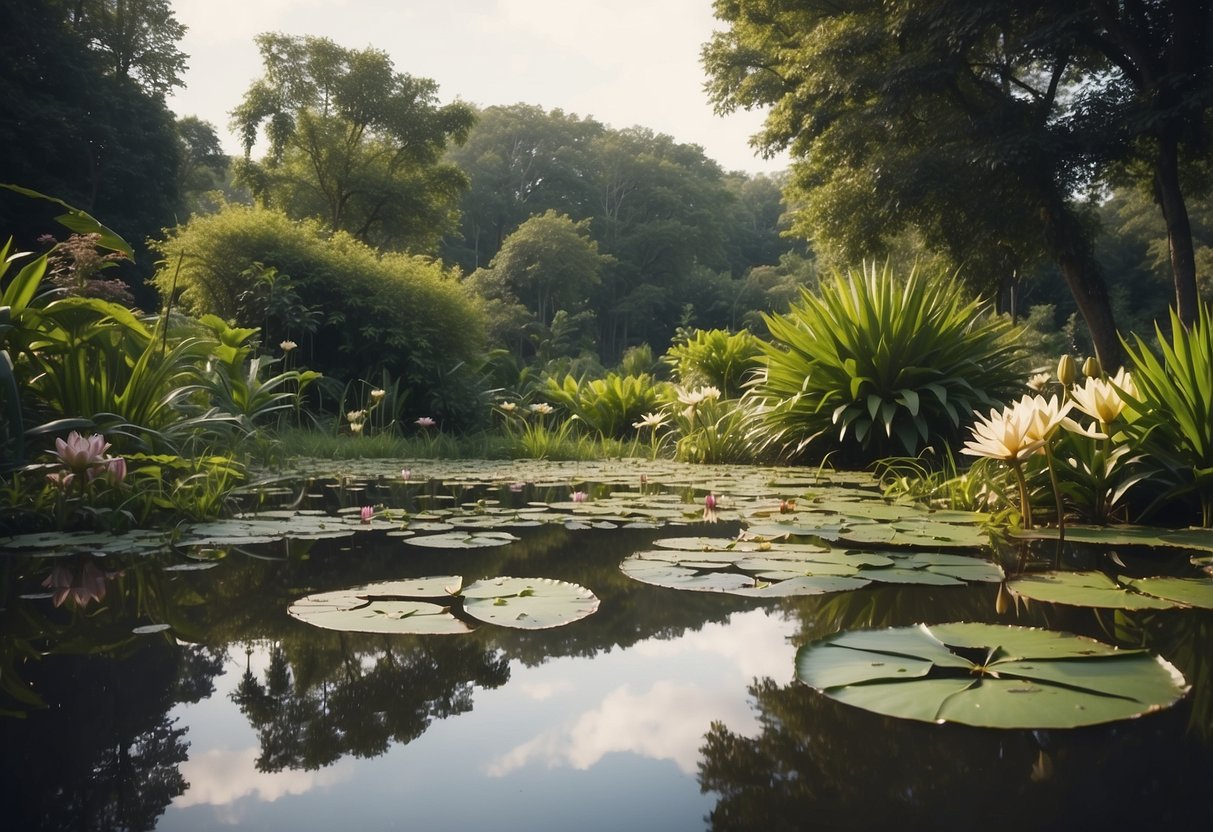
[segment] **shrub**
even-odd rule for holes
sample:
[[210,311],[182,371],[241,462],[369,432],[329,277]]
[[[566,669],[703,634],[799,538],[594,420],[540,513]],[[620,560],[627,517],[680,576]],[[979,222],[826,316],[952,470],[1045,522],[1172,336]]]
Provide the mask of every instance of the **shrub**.
[[678,383],[689,387],[710,386],[718,388],[726,398],[734,398],[741,394],[744,381],[761,367],[763,352],[760,340],[745,330],[735,333],[718,329],[698,330],[671,346],[664,358],[674,369]]
[[540,392],[541,396],[560,406],[602,438],[622,438],[634,432],[633,424],[641,419],[644,413],[657,409],[661,401],[661,390],[665,383],[657,383],[648,373],[637,376],[623,376],[610,372],[605,378],[579,381],[569,374],[560,379],[548,378]]
[[1022,385],[1020,360],[1007,319],[984,315],[981,301],[968,299],[958,281],[944,276],[930,278],[914,270],[903,280],[896,279],[888,264],[823,280],[818,295],[802,289],[801,298],[786,315],[764,317],[774,343],[763,344],[767,362],[749,396],[757,407],[756,437],[765,445],[790,458],[814,451],[819,457],[838,450],[845,461],[862,462],[898,453],[913,456],[926,446],[941,447],[953,442],[976,408],[989,406]]
[[1200,506],[1204,527],[1213,526],[1213,309],[1204,305],[1192,327],[1185,328],[1172,310],[1171,317],[1171,334],[1169,339],[1155,326],[1161,362],[1139,336],[1134,336],[1135,346],[1125,342],[1126,353],[1132,362],[1136,394],[1126,396],[1129,421],[1126,431],[1137,448],[1145,452],[1158,469],[1150,479],[1163,485],[1162,500],[1195,496]]
[[[484,322],[481,308],[455,277],[428,259],[402,254],[380,254],[344,233],[328,233],[313,221],[294,222],[278,211],[229,204],[216,214],[193,218],[156,245],[165,265],[153,280],[161,292],[193,314],[214,313],[240,326],[265,327],[268,315],[256,277],[271,268],[290,277],[290,287],[297,300],[290,308],[321,311],[320,321],[271,320],[271,331],[299,342],[299,361],[319,371],[345,380],[389,370],[415,392],[410,401],[426,407],[436,389],[474,374],[482,357]],[[447,413],[429,413],[450,423]]]

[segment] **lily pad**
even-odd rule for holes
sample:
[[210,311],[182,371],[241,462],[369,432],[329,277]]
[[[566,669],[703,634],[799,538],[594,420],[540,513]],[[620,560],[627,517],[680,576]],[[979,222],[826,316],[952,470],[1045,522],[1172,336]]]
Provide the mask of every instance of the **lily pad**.
[[[753,595],[808,595],[862,588],[872,582],[942,586],[959,586],[971,581],[998,582],[1006,577],[998,565],[981,559],[945,553],[857,552],[774,542],[767,543],[757,552],[747,541],[737,549],[655,550],[636,553],[623,560],[620,570],[638,581],[671,588]],[[705,538],[682,538],[694,545]]]
[[460,576],[435,576],[423,578],[382,582],[346,589],[310,595],[296,601],[287,609],[290,616],[322,628],[343,631],[406,634],[458,634],[470,632],[481,622],[519,629],[540,629],[560,626],[592,614],[598,608],[599,600],[592,592],[576,584],[540,578],[498,578],[481,580],[464,587]]
[[516,536],[507,532],[493,531],[486,532],[480,531],[454,531],[438,534],[420,535],[404,539],[405,544],[422,547],[453,549],[484,548],[502,546],[520,539]]
[[1151,594],[1131,591],[1099,571],[1081,571],[1077,572],[1050,572],[1022,575],[1008,582],[1007,587],[1013,593],[1034,600],[1076,606],[1133,610],[1174,608],[1183,604],[1173,600],[1164,600]]
[[[1064,538],[1068,542],[1098,544],[1110,546],[1125,546],[1129,545],[1174,547],[1213,552],[1213,530],[1196,528],[1182,529],[1164,529],[1142,526],[1099,526],[1067,525]],[[1013,533],[1016,538],[1055,540],[1059,534],[1058,528],[1045,527],[1029,530],[1019,530]]]
[[946,624],[839,633],[802,647],[797,656],[797,677],[832,699],[892,717],[997,728],[1040,729],[1067,728],[1127,719],[1171,706],[1189,690],[1184,678],[1171,664],[1144,651],[1123,650],[1076,635],[1018,627],[972,623]]
[[588,616],[597,610],[600,600],[589,590],[576,584],[545,578],[523,578],[502,577],[478,581],[468,585],[462,592],[465,612],[481,621],[519,629],[545,629],[564,625]]
[[1213,580],[1206,578],[1188,578],[1160,576],[1136,579],[1121,578],[1122,583],[1131,588],[1148,595],[1177,602],[1186,606],[1213,610]]

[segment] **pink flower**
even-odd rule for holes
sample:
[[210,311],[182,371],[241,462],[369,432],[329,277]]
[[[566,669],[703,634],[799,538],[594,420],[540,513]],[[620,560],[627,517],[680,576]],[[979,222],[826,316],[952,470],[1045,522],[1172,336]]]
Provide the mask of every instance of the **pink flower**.
[[581,503],[587,501],[589,495],[585,492],[580,490],[572,492],[571,497],[572,501],[576,503]]
[[90,561],[84,564],[78,584],[71,569],[65,566],[55,566],[50,574],[42,583],[43,587],[54,589],[53,606],[58,607],[68,600],[80,607],[86,607],[92,600],[103,601],[106,594],[106,581],[109,576]]
[[400,475],[403,480],[407,481],[411,479],[411,469],[405,468],[401,470]]
[[81,474],[91,467],[106,462],[105,452],[111,447],[102,434],[93,434],[86,438],[81,436],[78,432],[72,430],[66,441],[56,437],[54,453],[64,465],[74,473]]
[[428,429],[433,427],[436,425],[436,421],[432,418],[428,416],[424,416],[416,419],[414,424],[423,429]]
[[713,510],[717,508],[717,499],[712,493],[708,493],[705,497],[705,508],[708,509]]
[[718,503],[717,499],[710,491],[705,497],[703,519],[706,522],[713,523],[717,522],[718,518],[717,507]]
[[109,458],[107,465],[107,474],[112,482],[116,484],[120,484],[124,482],[127,474],[127,466],[124,458],[120,457]]
[[521,492],[525,489],[525,484],[521,482],[514,482],[509,485],[510,491],[516,493]]
[[371,506],[363,506],[360,512],[360,516],[362,524],[370,524],[374,514],[374,508]]

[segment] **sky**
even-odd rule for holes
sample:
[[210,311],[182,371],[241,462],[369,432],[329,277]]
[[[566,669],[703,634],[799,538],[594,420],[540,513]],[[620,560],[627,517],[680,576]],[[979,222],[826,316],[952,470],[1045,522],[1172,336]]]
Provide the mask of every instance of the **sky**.
[[725,169],[768,174],[787,167],[786,156],[764,161],[749,144],[749,138],[760,129],[763,113],[744,111],[724,117],[715,115],[703,89],[705,75],[699,60],[700,48],[722,24],[712,16],[712,0],[170,0],[176,16],[189,29],[179,47],[190,57],[184,88],[168,99],[177,116],[193,115],[215,124],[227,153],[240,153],[239,143],[229,127],[230,112],[262,70],[253,37],[267,31],[327,37],[348,48],[374,47],[387,52],[400,72],[438,82],[440,103],[460,100],[479,106],[523,103],[590,117],[618,130],[638,125],[700,147]]

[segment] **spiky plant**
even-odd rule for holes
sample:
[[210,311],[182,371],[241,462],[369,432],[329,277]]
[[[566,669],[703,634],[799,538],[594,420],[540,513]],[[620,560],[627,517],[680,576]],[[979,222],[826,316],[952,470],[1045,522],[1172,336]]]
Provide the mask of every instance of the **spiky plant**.
[[823,280],[818,294],[804,290],[786,315],[764,317],[774,343],[765,344],[766,364],[749,395],[757,407],[756,437],[787,458],[835,453],[834,460],[861,463],[892,454],[917,455],[924,447],[952,445],[977,408],[990,408],[1022,384],[1022,367],[1011,324],[1004,318],[988,315],[980,299],[971,299],[955,277],[923,275],[914,268],[905,279],[897,279],[888,263],[882,269],[873,265]]

